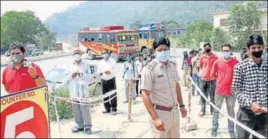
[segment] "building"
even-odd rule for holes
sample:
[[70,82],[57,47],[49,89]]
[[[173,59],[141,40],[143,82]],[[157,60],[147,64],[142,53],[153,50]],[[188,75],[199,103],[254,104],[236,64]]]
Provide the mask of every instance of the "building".
[[[227,26],[228,28],[228,14],[229,16],[228,12],[218,12],[216,13],[212,13],[213,19],[213,24],[214,28],[218,27],[226,31],[228,31]],[[254,31],[255,33],[260,34],[266,38],[267,41],[267,8],[263,8],[258,10],[261,12],[260,17],[260,24]]]
[[166,23],[166,28],[167,36],[179,36],[185,33],[186,29],[178,24],[178,23],[172,20]]

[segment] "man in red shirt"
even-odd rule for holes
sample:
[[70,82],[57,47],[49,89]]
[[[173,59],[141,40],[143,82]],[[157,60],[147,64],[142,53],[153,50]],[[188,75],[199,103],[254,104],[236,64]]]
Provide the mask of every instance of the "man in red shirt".
[[25,58],[25,49],[23,45],[19,43],[12,43],[10,47],[11,60],[11,64],[7,65],[3,72],[2,80],[2,84],[3,84],[7,93],[11,94],[36,87],[46,85],[46,83],[42,72],[40,68],[40,67],[33,63],[29,63]]
[[[207,43],[203,45],[204,51],[205,49],[205,54],[202,55],[200,59],[200,67],[202,71],[201,74],[201,84],[200,86],[202,91],[206,97],[210,96],[210,100],[213,104],[214,102],[215,90],[215,86],[216,80],[215,82],[215,77],[211,77],[210,75],[212,67],[214,63],[218,58],[216,55],[211,52],[211,44],[209,43]],[[201,96],[201,111],[199,115],[201,117],[205,115],[206,109],[206,103],[205,99]],[[214,107],[210,106],[210,111],[212,115],[213,109],[213,108]]]
[[[234,66],[238,63],[239,63],[237,59],[232,57],[231,58],[231,53],[232,49],[230,44],[226,44],[221,47],[223,54],[223,58],[221,58],[215,61],[212,68],[211,73],[211,77],[215,77],[216,79],[216,86],[215,103],[218,108],[221,108],[224,99],[226,100],[228,115],[229,115],[234,118],[235,115],[234,112],[235,97],[232,95],[231,90],[233,75]],[[211,134],[214,138],[215,137],[217,136],[217,132],[219,125],[218,120],[219,116],[219,112],[218,111],[214,109],[212,123],[212,130]],[[234,124],[232,121],[228,120],[228,130],[231,137],[231,138],[235,138],[236,137],[234,131]]]

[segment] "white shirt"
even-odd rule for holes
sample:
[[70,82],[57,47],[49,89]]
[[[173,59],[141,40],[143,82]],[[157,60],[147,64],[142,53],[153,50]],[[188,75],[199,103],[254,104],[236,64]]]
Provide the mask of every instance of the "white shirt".
[[[116,75],[116,61],[114,59],[110,58],[106,61],[107,60],[103,59],[99,62],[98,67],[97,73],[99,74],[102,73],[101,79],[106,80],[106,81],[111,79],[115,77]],[[110,74],[106,74],[103,72],[108,71],[112,72]]]
[[[73,62],[69,70],[71,74],[69,78],[69,86],[70,97],[73,98],[85,98],[89,97],[88,86],[88,85],[93,83],[95,81],[93,75],[89,72],[91,71],[88,64],[82,60],[80,64],[79,65],[75,62]],[[74,72],[78,72],[82,73],[82,75],[81,77],[77,76],[74,78],[71,77]]]
[[132,63],[127,62],[125,63],[124,64],[124,79],[128,80],[134,77],[133,70],[133,68]]
[[138,60],[136,60],[135,65],[136,63],[137,71],[137,75],[141,75],[143,65],[141,64],[143,63]]

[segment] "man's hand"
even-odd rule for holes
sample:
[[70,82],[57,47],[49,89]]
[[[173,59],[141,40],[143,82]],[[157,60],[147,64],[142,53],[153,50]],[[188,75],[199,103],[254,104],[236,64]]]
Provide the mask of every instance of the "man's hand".
[[153,123],[156,129],[160,131],[165,131],[164,125],[163,121],[159,118],[155,118],[157,119],[153,120]]
[[103,73],[107,74],[111,74],[111,72],[110,71],[106,71]]
[[78,75],[76,71],[75,73],[72,74],[72,78],[74,78]]
[[35,68],[33,67],[29,67],[28,70],[29,73],[32,78],[34,78],[38,76],[38,75]]
[[265,112],[263,108],[259,105],[255,103],[252,103],[251,108],[252,111],[257,114],[264,113]]
[[184,108],[180,108],[181,114],[183,118],[187,116],[187,110]]

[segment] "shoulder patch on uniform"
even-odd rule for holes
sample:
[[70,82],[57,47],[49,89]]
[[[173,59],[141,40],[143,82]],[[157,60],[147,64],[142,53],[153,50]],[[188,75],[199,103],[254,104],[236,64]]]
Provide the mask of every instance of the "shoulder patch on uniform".
[[151,70],[157,65],[157,62],[153,60],[154,61],[152,61],[146,65],[147,68]]

